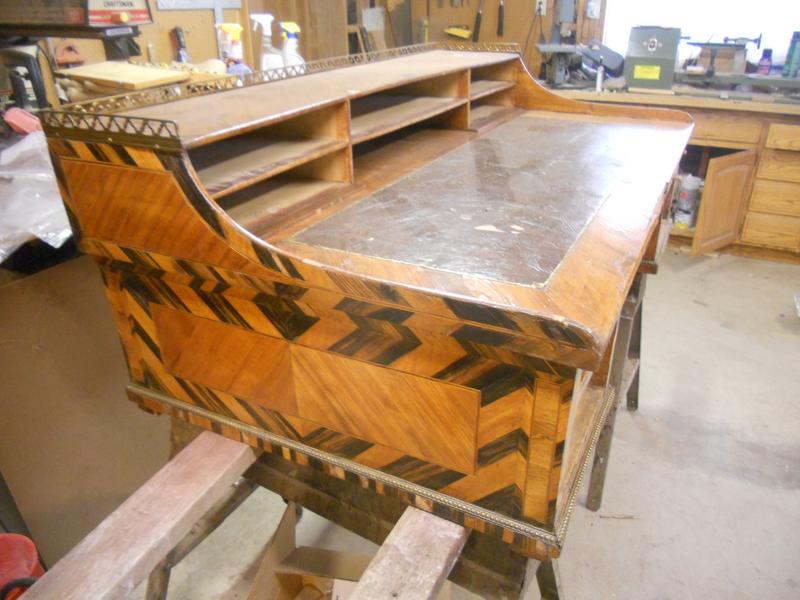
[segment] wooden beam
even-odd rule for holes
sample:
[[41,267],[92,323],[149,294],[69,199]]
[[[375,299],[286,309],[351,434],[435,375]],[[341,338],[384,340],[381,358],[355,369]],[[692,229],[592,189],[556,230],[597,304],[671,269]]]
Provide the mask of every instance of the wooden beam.
[[408,507],[371,562],[349,600],[389,600],[400,598],[410,600],[435,598],[460,554],[469,534],[467,529],[428,513]]
[[195,523],[224,495],[256,458],[251,447],[205,431],[141,487],[24,594],[27,600],[58,598],[62,600],[96,599],[128,597],[133,590],[190,531]]

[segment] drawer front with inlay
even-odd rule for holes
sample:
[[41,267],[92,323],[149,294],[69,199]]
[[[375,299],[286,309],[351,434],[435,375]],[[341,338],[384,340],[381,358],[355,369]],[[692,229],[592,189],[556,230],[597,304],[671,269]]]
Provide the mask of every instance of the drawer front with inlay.
[[800,154],[792,152],[777,150],[769,150],[765,149],[762,153],[759,163],[757,177],[767,179],[800,183]]
[[767,148],[800,151],[800,125],[780,124],[770,124],[766,144]]
[[762,179],[757,179],[754,184],[750,202],[750,210],[781,215],[795,216],[800,217],[800,184]]
[[153,304],[151,308],[163,364],[172,375],[236,397],[254,406],[276,411],[288,418],[297,417],[303,420],[293,426],[314,429],[320,426],[417,457],[462,473],[471,474],[475,471],[479,391],[370,364],[331,353],[300,346],[278,338]]

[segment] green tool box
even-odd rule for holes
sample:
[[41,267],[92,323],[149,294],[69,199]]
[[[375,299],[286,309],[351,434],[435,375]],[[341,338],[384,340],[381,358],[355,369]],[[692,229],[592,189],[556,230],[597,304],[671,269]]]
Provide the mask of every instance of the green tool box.
[[654,26],[638,26],[631,29],[628,49],[625,59],[624,75],[627,82],[628,88],[663,89],[668,90],[672,86],[681,32],[680,28],[670,28]]

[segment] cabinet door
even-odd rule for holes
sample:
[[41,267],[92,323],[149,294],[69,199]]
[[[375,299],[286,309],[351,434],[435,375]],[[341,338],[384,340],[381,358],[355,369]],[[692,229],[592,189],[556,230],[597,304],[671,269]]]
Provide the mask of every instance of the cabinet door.
[[750,191],[750,184],[756,157],[755,151],[744,151],[712,159],[708,163],[705,185],[700,204],[691,255],[698,255],[710,252],[735,242],[738,238]]

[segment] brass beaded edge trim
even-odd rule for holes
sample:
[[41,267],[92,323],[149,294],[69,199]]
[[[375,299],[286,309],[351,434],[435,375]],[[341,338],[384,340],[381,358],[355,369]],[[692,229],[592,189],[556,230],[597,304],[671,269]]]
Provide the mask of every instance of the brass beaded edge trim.
[[296,441],[254,427],[179,400],[167,395],[130,383],[126,386],[130,392],[225,425],[273,444],[302,453],[356,475],[372,479],[384,484],[460,511],[467,515],[477,518],[527,537],[539,539],[549,545],[560,547],[559,538],[551,532],[510,518],[496,512],[491,511],[410,482],[349,460],[338,457]]
[[616,391],[612,388],[605,396],[601,413],[602,417],[597,422],[592,433],[591,438],[574,484],[569,494],[566,509],[560,523],[557,525],[555,535],[559,548],[563,545],[567,529],[574,507],[591,459],[597,444],[599,437],[611,411],[616,409]]

